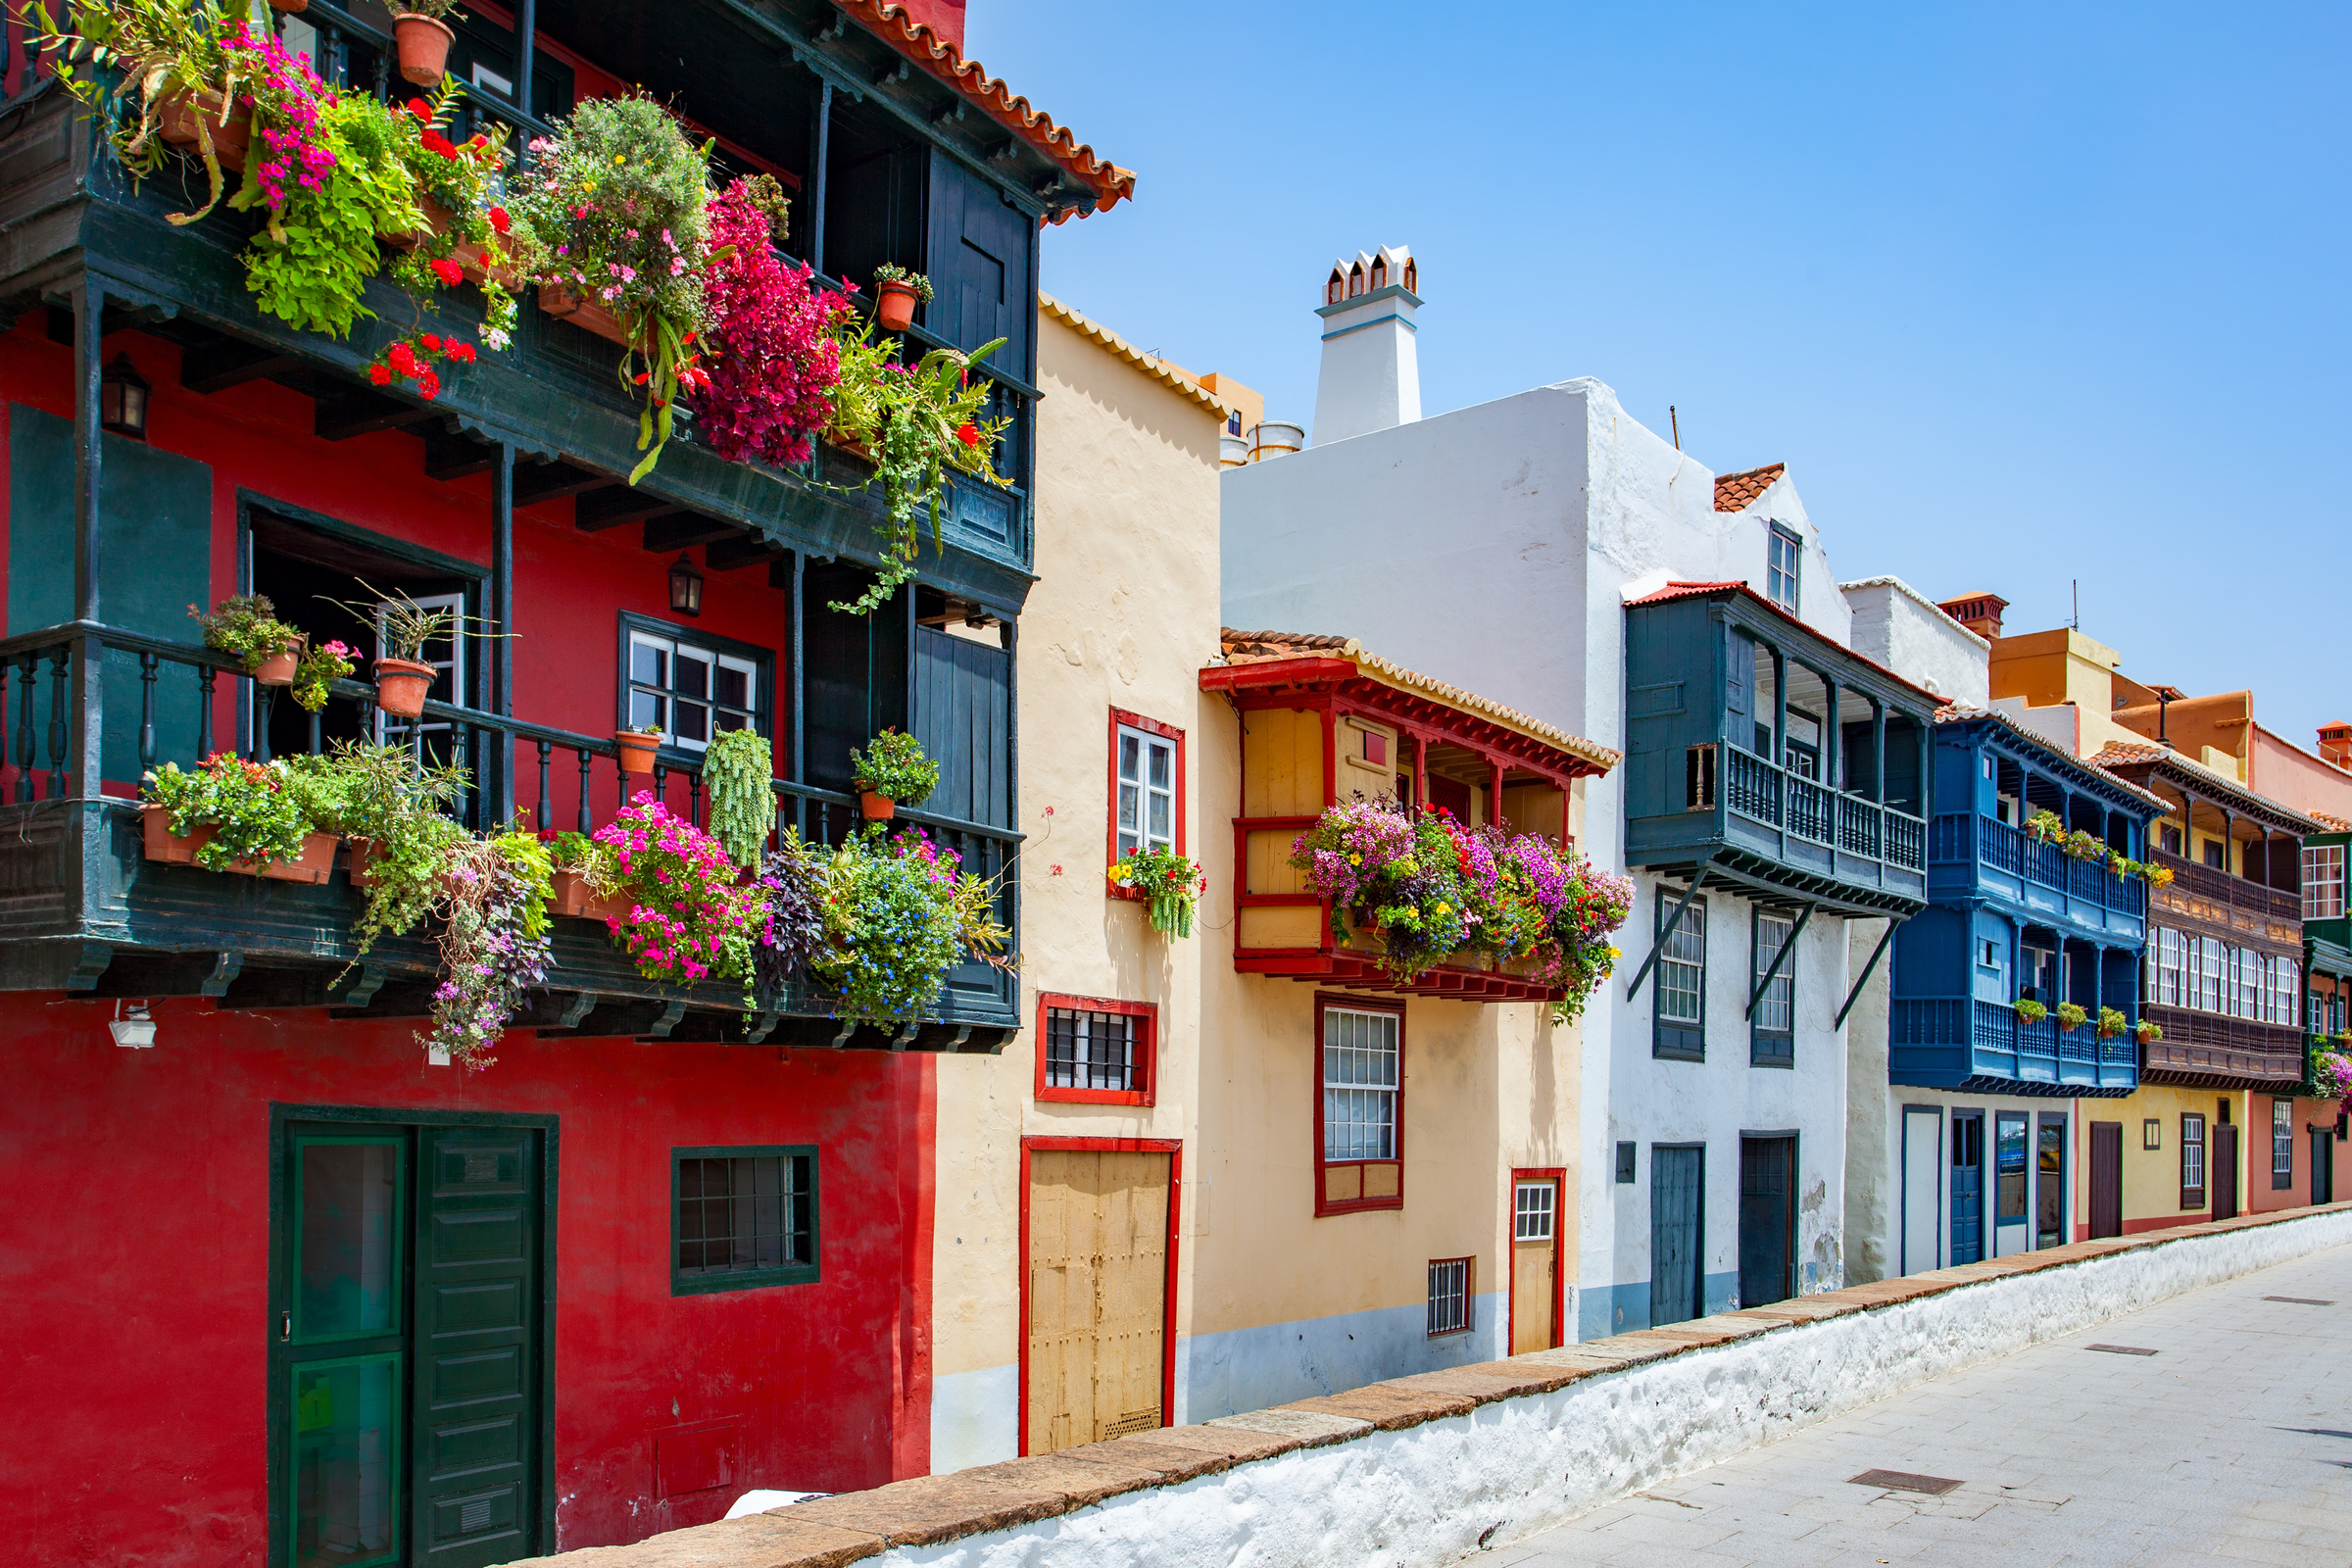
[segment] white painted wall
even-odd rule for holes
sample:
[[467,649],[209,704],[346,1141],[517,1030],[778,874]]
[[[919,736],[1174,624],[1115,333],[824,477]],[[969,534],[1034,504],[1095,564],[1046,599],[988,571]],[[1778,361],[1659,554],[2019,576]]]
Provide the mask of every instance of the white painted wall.
[[1883,576],[1842,584],[1840,590],[1852,612],[1852,648],[1856,652],[1905,675],[1952,704],[1983,706],[1988,701],[1988,643],[1948,616],[1924,596],[1897,577]]
[[1321,364],[1312,440],[1322,446],[1420,419],[1422,412],[1417,367],[1416,319],[1419,298],[1396,283],[1317,310],[1323,323]]

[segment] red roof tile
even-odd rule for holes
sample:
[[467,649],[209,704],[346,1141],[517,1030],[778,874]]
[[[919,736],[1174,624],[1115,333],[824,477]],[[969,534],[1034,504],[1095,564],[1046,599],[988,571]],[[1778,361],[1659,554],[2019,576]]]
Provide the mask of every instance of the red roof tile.
[[1698,597],[1729,590],[1743,589],[1748,586],[1740,580],[1724,581],[1671,581],[1663,588],[1625,603],[1629,607],[1663,603],[1692,597]]
[[1786,463],[1777,463],[1746,470],[1719,475],[1714,482],[1714,507],[1717,512],[1734,513],[1742,511],[1785,474]]
[[[977,62],[965,59],[956,43],[939,36],[929,24],[914,21],[897,0],[838,0],[841,9],[915,64],[960,93],[973,107],[1046,154],[1096,194],[1095,210],[1106,211],[1120,200],[1132,197],[1136,173],[1104,160],[1022,97],[1015,97],[1001,79],[990,77]],[[1066,211],[1054,214],[1051,221],[1059,222],[1070,214]]]

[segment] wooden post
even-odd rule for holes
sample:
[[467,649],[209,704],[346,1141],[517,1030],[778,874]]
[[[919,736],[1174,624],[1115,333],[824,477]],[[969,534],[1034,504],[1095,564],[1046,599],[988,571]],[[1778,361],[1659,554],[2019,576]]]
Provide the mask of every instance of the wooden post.
[[[492,710],[503,716],[514,716],[514,672],[512,627],[514,609],[514,447],[502,441],[493,471],[493,561],[491,619],[494,623],[488,661],[492,678]],[[499,825],[513,821],[514,809],[514,740],[511,734],[493,731],[494,788]],[[531,0],[524,0],[522,27],[529,27]],[[534,821],[534,829],[547,829],[552,823]],[[522,46],[528,50],[527,32]]]
[[[796,784],[807,782],[803,759],[805,727],[805,591],[806,552],[797,549],[791,552],[791,603],[789,609],[789,634],[787,695],[790,706],[790,729],[787,778]],[[795,796],[794,819],[804,838],[808,837],[806,799]]]
[[1785,651],[1776,644],[1767,646],[1771,657],[1776,686],[1776,698],[1773,736],[1773,754],[1771,760],[1777,767],[1785,768],[1788,764],[1788,660]]
[[[533,107],[536,0],[518,0],[515,24],[516,71],[515,79],[515,106],[526,118],[535,118]],[[526,156],[531,137],[526,128],[520,135],[521,150]]]
[[809,218],[808,265],[820,276],[825,274],[825,218],[828,178],[829,127],[834,89],[830,80],[820,80],[811,140],[813,151],[807,208]]
[[1488,815],[1490,823],[1500,829],[1503,823],[1503,791],[1504,767],[1500,762],[1490,760],[1491,775]]
[[1843,758],[1842,729],[1839,717],[1840,690],[1837,680],[1825,674],[1823,678],[1826,692],[1823,743],[1823,784],[1834,794],[1841,792],[1843,785]]
[[[104,287],[97,275],[84,270],[74,290],[74,419],[75,471],[73,504],[74,538],[74,617],[92,624],[102,620],[102,431],[100,421]],[[98,637],[85,635],[75,640],[71,666],[72,759],[59,759],[60,765],[70,769],[73,794],[93,803],[102,797],[103,726],[102,687],[103,646]]]
[[1882,807],[1886,804],[1887,796],[1886,785],[1886,714],[1885,702],[1874,695],[1868,697],[1872,708],[1874,760],[1873,800]]

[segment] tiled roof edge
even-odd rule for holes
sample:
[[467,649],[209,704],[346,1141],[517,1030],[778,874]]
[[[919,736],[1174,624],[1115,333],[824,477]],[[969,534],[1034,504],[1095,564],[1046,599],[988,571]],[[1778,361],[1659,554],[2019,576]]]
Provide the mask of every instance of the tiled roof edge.
[[1223,418],[1232,412],[1232,406],[1223,402],[1184,372],[1131,345],[1118,334],[1062,302],[1040,291],[1039,300],[1041,310],[1174,390]]
[[2122,792],[2162,809],[2167,809],[2172,803],[2090,760],[2074,755],[2037,733],[2026,728],[2006,712],[1996,709],[1972,705],[1950,704],[1937,710],[1934,717],[1937,723],[1984,720],[1996,722],[2049,757],[2065,763],[2071,763],[2109,782]]
[[1841,593],[1853,589],[1880,586],[1889,586],[1934,612],[1972,642],[1989,652],[1990,642],[1958,621],[1939,606],[1898,576],[1889,574],[1863,578],[1837,584]]

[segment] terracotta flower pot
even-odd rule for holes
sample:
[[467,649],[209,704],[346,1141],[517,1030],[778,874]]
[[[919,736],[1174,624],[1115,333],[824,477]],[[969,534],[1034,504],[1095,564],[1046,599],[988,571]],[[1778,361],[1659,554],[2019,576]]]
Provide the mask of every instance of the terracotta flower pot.
[[[478,286],[493,277],[510,292],[518,291],[522,280],[507,266],[491,267],[490,246],[460,239],[453,246],[450,257],[462,267],[465,278]],[[396,249],[409,250],[450,231],[456,221],[452,215],[429,197],[419,196],[417,205],[425,220],[425,226],[418,230],[378,235],[379,240]]]
[[221,120],[223,100],[218,92],[198,94],[179,92],[167,95],[158,103],[156,135],[168,145],[192,152],[200,151],[199,121],[212,141],[216,159],[223,170],[241,171],[245,166],[251,131],[250,114],[241,110],[230,114],[225,124]]
[[887,821],[895,818],[897,803],[889,797],[872,791],[862,791],[860,795],[860,808],[864,819]]
[[356,889],[368,887],[371,883],[370,868],[374,856],[375,840],[363,837],[353,837],[344,841],[348,847],[348,878],[351,886]]
[[142,806],[141,819],[144,856],[146,859],[169,864],[193,864],[197,851],[215,836],[216,829],[211,824],[200,824],[186,837],[172,835],[170,828],[170,809],[161,804],[149,803]]
[[918,299],[915,289],[904,282],[882,281],[876,284],[877,301],[876,310],[877,321],[882,330],[895,332],[904,330],[911,325]]
[[308,0],[270,0],[271,8],[276,11],[289,14],[301,13],[307,9]]
[[613,736],[621,771],[631,774],[651,773],[662,738],[658,732],[641,732],[617,731]]
[[249,672],[256,685],[268,687],[290,687],[307,641],[306,637],[299,641],[294,649],[265,659]]
[[413,84],[430,87],[439,83],[446,72],[447,57],[454,40],[454,32],[447,24],[433,18],[412,14],[394,16],[393,28],[401,76]]
[[438,672],[433,665],[421,662],[379,658],[374,662],[377,707],[387,715],[406,718],[420,717],[427,693]]
[[258,874],[266,879],[317,884],[326,883],[333,868],[339,838],[332,834],[315,832],[306,835],[302,852],[296,859],[285,861],[270,861],[256,865],[251,862],[239,862],[230,868],[242,874]]
[[599,301],[572,291],[560,283],[541,282],[536,291],[540,307],[546,314],[626,348],[634,345],[623,320]]
[[553,873],[550,906],[554,913],[602,921],[625,911],[625,902],[596,893],[581,873],[575,870],[560,869]]

